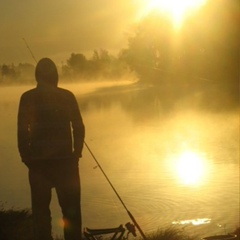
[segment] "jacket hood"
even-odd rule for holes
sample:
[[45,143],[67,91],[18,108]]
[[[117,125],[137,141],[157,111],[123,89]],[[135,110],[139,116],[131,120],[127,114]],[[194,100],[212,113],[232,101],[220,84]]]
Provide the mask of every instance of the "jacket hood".
[[40,85],[42,84],[44,85],[57,86],[58,82],[58,74],[57,69],[55,64],[51,59],[47,58],[42,58],[37,64],[35,71],[35,76],[36,80]]

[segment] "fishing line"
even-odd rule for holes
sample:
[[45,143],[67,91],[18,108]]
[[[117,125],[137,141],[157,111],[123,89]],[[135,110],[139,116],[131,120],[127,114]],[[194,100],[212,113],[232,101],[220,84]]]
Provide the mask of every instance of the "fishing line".
[[[131,213],[128,209],[118,193],[113,185],[106,174],[101,166],[94,155],[87,143],[84,140],[84,143],[89,152],[97,164],[97,165],[101,171],[112,188],[118,198],[127,212],[127,213],[140,233],[143,239],[146,240],[147,240],[146,236],[145,235],[140,227]],[[24,37],[23,40],[25,42],[26,46],[30,52],[31,54],[31,55],[37,64],[37,61],[34,55],[26,41]]]

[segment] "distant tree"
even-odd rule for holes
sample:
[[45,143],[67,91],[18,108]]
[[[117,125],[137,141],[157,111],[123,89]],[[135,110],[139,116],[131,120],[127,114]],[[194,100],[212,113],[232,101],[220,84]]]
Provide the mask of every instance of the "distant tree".
[[94,51],[92,56],[90,60],[92,75],[96,77],[107,77],[105,78],[111,77],[112,70],[114,67],[115,56],[110,55],[108,51],[104,49],[100,49],[99,51],[95,50]]
[[15,64],[9,65],[3,64],[1,68],[1,82],[6,83],[14,83],[18,80],[19,76],[19,73],[14,65]]
[[73,76],[85,76],[88,70],[88,60],[86,58],[82,53],[77,53],[79,54],[72,53],[70,57],[67,61],[67,67],[65,67],[65,71],[69,71]]
[[62,66],[62,75],[65,79],[72,78],[76,79],[80,77],[80,79],[90,80],[103,79],[115,79],[121,77],[126,71],[128,69],[121,59],[117,58],[112,55],[105,49],[98,50],[94,50],[91,58],[87,59],[83,54],[79,53],[78,54],[72,53],[70,57],[67,61],[67,64]]
[[70,66],[63,64],[61,68],[61,72],[63,79],[68,79],[69,81],[69,77],[70,79],[73,75],[73,71],[70,67]]
[[184,44],[182,47],[183,55],[183,64],[186,70],[190,71],[194,76],[201,77],[213,83],[218,84],[218,88],[222,88],[223,91],[232,90],[236,92],[232,94],[236,96],[239,94],[237,91],[239,83],[240,49],[239,39],[240,39],[239,23],[240,17],[240,2],[235,0],[223,1],[217,1],[209,0],[207,4],[196,14],[191,17],[191,21],[188,21],[184,26],[183,32]]
[[10,69],[7,65],[3,64],[5,65],[2,65],[1,69],[1,73],[3,77],[9,75]]
[[116,57],[110,54],[107,50],[103,49],[102,49],[98,51],[95,50],[91,59],[90,59],[93,65],[97,70],[96,73],[97,71],[98,76],[109,79],[115,79],[120,78],[125,75],[129,73],[129,67],[126,63],[122,58],[121,54],[120,54]]
[[172,56],[172,46],[173,28],[171,24],[170,20],[162,16],[156,12],[152,12],[138,25],[134,32],[133,36],[129,37],[128,42],[128,48],[122,50],[120,54],[120,58],[128,63],[131,69],[137,73],[141,81],[151,81],[156,78],[161,78],[165,73],[171,66]]
[[34,78],[35,66],[31,64],[27,63],[19,63],[18,67],[17,68],[18,71],[20,76],[21,82],[22,83],[28,83],[32,81],[33,81]]

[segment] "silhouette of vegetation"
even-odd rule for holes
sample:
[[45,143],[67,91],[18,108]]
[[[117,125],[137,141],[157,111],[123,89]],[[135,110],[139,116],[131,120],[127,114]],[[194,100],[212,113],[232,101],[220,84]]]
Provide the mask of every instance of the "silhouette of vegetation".
[[[33,234],[31,224],[32,226],[32,218],[31,213],[28,209],[18,210],[14,209],[4,210],[2,205],[0,208],[0,239],[7,240],[33,240]],[[171,239],[180,240],[194,240],[200,238],[196,236],[191,236],[187,234],[183,231],[172,227],[169,227],[165,229],[160,229],[160,228],[153,232],[147,235],[148,240],[173,240]],[[236,240],[239,240],[240,227],[237,227],[232,234],[236,234]],[[56,235],[54,239],[57,240],[63,240],[63,237]],[[142,239],[139,236],[138,239]]]
[[9,240],[29,240],[33,239],[33,232],[31,231],[32,227],[31,228],[32,222],[32,218],[30,212],[27,210],[13,210],[15,209],[4,210],[1,206],[0,213],[0,239]]
[[[62,65],[59,69],[59,73],[61,77],[61,80],[66,82],[70,80],[77,81],[85,81],[103,79],[105,80],[121,78],[125,75],[129,73],[129,68],[127,64],[121,59],[110,54],[107,50],[102,49],[98,51],[95,49],[91,58],[87,59],[83,53],[72,53],[69,59],[67,59],[65,64]],[[25,63],[21,63],[17,66],[13,65],[5,65],[7,64],[0,65],[0,84],[24,84],[32,82],[34,79],[35,66],[31,64]]]
[[[30,210],[26,209],[16,210],[18,209],[11,209],[5,210],[1,204],[0,209],[0,239],[3,240],[33,240],[32,220],[32,216]],[[60,236],[56,235],[54,239],[57,240],[62,240],[64,239]]]
[[150,240],[173,240],[171,239],[180,240],[184,240],[182,239],[189,240],[195,240],[199,238],[196,236],[191,236],[187,235],[184,231],[171,227],[168,228],[164,229],[159,229],[156,231],[148,235],[147,238]]
[[120,52],[120,57],[127,62],[131,69],[137,73],[139,80],[143,83],[157,85],[163,88],[171,95],[177,94],[183,96],[201,91],[206,91],[209,98],[212,94],[217,97],[230,98],[230,102],[238,103],[239,93],[239,88],[240,44],[239,46],[240,33],[238,27],[240,13],[239,10],[239,2],[234,0],[230,1],[213,1],[209,0],[205,7],[204,7],[193,15],[189,16],[180,31],[176,31],[169,18],[156,11],[151,12],[137,27],[134,34],[129,38],[128,47]]
[[121,51],[121,56],[130,66],[132,70],[136,71],[141,81],[162,84],[170,84],[176,85],[190,84],[192,86],[202,81],[206,84],[210,81],[221,83],[230,87],[236,88],[239,78],[239,32],[238,28],[239,18],[239,3],[235,1],[208,1],[208,4],[195,14],[189,17],[179,32],[175,30],[169,19],[158,12],[154,11],[141,22],[137,27],[133,36],[129,38],[128,47]]
[[65,65],[62,66],[62,76],[67,79],[72,78],[76,80],[83,79],[91,80],[102,79],[115,79],[120,77],[124,75],[128,71],[128,67],[125,62],[121,61],[122,60],[112,55],[110,55],[108,51],[104,49],[97,51],[96,49],[93,53],[92,58],[88,59],[81,53],[76,54],[72,53],[70,57],[67,61]]
[[15,64],[7,65],[6,64],[0,65],[0,84],[19,84],[23,83],[25,84],[31,82],[34,76],[35,67],[31,64],[27,63],[21,63],[17,66],[13,65]]
[[1,83],[4,82],[8,83],[16,80],[17,76],[17,72],[15,66],[13,64],[10,66],[9,66],[5,64],[4,63],[1,67],[1,76],[0,81]]

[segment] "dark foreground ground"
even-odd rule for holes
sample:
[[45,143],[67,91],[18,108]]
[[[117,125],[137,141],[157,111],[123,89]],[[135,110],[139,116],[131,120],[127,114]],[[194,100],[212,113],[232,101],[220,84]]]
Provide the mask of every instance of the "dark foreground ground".
[[[30,211],[25,209],[21,210],[17,210],[13,209],[6,210],[0,207],[0,240],[33,240],[33,233],[31,229],[32,223],[32,217]],[[200,238],[197,236],[189,236],[181,230],[170,227],[171,228],[160,230],[162,229],[158,229],[153,233],[147,235],[148,240],[197,240]],[[238,236],[234,240],[240,240],[240,227],[237,227],[234,233]],[[63,237],[59,236],[54,236],[54,240],[63,240]],[[137,237],[137,239],[141,240],[141,237]],[[217,240],[219,239],[214,239]]]

